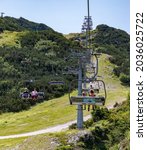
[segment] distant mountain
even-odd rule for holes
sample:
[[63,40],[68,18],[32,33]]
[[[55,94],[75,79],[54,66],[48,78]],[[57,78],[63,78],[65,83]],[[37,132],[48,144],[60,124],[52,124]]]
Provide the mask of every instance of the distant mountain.
[[27,30],[38,31],[52,29],[46,25],[41,23],[37,23],[33,22],[21,17],[19,19],[7,16],[6,17],[0,18],[0,28],[4,29],[2,30],[15,31],[22,31]]

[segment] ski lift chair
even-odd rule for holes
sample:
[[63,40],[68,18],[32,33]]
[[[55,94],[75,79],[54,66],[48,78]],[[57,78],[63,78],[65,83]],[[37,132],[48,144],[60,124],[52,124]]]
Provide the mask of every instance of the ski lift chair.
[[31,97],[30,93],[28,92],[24,92],[20,94],[21,99],[30,99]]
[[45,93],[43,92],[39,92],[37,93],[38,95],[37,100],[43,100],[45,97]]
[[[94,105],[94,106],[96,105],[101,106],[105,105],[106,97],[106,90],[104,81],[100,80],[95,80],[95,82],[99,83],[97,82],[101,82],[103,85],[103,92],[96,91],[99,89],[95,88],[93,89],[96,94],[94,95],[96,96],[89,96],[89,94],[85,96],[86,95],[82,96],[84,95],[80,96],[71,96],[70,93],[70,89],[69,92],[69,100],[71,105],[85,105],[83,106],[88,105],[88,106],[90,105]],[[90,89],[88,88],[84,88],[81,90],[88,93]]]

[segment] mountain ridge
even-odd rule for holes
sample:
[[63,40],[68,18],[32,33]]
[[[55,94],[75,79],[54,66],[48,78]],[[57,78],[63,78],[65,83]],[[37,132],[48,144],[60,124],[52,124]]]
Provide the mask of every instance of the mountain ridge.
[[18,18],[11,17],[7,16],[6,16],[2,18],[0,18],[0,28],[4,29],[2,30],[16,31],[20,31],[29,30],[34,31],[49,30],[47,29],[54,30],[52,29],[46,25],[42,23],[38,23],[31,21],[28,20],[22,17]]

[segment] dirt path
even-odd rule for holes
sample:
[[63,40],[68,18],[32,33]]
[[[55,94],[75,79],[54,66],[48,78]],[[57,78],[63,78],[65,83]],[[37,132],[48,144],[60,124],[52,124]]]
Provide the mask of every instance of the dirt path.
[[[76,120],[72,121],[71,121],[67,123],[58,125],[53,127],[45,128],[47,129],[42,129],[37,131],[31,132],[20,134],[5,136],[0,136],[0,139],[6,139],[15,138],[24,137],[37,135],[46,133],[50,133],[59,132],[63,130],[68,128],[68,127],[74,123],[76,123]],[[87,119],[91,118],[91,115],[87,115],[89,116],[84,117],[84,121],[89,120]]]
[[[73,121],[71,121],[67,123],[58,125],[57,126],[49,127],[48,128],[35,131],[31,132],[24,133],[20,134],[12,135],[4,136],[0,136],[0,139],[6,139],[15,138],[24,137],[37,135],[46,133],[50,133],[59,132],[66,129],[71,125],[73,125],[71,124],[78,122],[75,120]],[[91,119],[91,115],[87,115],[89,116],[86,116],[82,119],[85,121],[89,119],[90,117]],[[109,109],[112,109],[113,107],[113,105],[111,105],[106,107]]]

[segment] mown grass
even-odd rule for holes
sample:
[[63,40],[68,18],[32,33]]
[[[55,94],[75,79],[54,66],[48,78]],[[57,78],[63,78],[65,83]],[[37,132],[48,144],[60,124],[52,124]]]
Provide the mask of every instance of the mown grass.
[[26,138],[22,137],[24,138],[10,139],[0,140],[0,150],[9,150],[7,149],[11,150],[9,148],[15,147],[17,145],[21,143],[23,143],[23,141],[27,138],[25,137]]
[[99,75],[103,77],[99,79],[105,80],[104,81],[106,86],[107,93],[107,97],[106,104],[107,106],[112,105],[116,102],[121,102],[127,99],[127,98],[129,91],[129,87],[123,86],[120,81],[118,77],[114,76],[113,71],[113,67],[114,69],[115,65],[110,63],[108,59],[109,59],[109,57],[111,56],[105,54],[101,55],[101,57],[99,61]]
[[[65,123],[69,121],[76,120],[76,106],[73,106],[69,105],[68,95],[63,96],[63,97],[47,101],[43,103],[33,107],[29,110],[28,111],[24,111],[17,113],[7,113],[0,115],[0,136],[5,135],[19,134],[22,133],[34,131],[56,125]],[[85,112],[85,115],[89,114],[86,110]]]
[[18,138],[14,139],[10,139],[0,140],[0,150],[9,150],[14,149],[29,150],[33,149],[38,150],[44,150],[49,149],[53,150],[58,145],[58,141],[59,141],[61,145],[61,143],[66,143],[67,141],[68,136],[72,134],[75,134],[79,131],[75,130],[67,130],[67,131],[56,133],[48,133],[40,135],[33,136],[29,137]]

